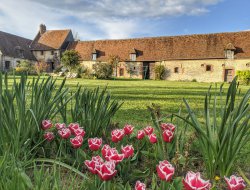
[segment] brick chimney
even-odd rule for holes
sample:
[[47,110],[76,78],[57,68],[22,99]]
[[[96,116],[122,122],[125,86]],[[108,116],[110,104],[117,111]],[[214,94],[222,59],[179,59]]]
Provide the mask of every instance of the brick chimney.
[[46,26],[44,24],[40,24],[39,30],[40,34],[44,34],[46,31]]

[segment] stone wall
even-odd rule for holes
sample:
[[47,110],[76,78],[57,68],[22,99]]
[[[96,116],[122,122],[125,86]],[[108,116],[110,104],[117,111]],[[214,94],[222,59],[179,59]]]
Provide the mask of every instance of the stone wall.
[[32,51],[33,55],[35,56],[38,61],[47,62],[49,62],[53,60],[55,55],[56,54],[59,58],[60,56],[60,51],[58,50],[53,51],[54,54],[52,54],[52,50],[50,51],[43,51],[43,54],[41,54],[41,51]]
[[[234,74],[238,70],[250,70],[249,64],[247,63],[250,63],[250,59],[215,59],[211,60],[180,60],[168,61],[156,62],[155,65],[164,65],[166,69],[166,73],[165,78],[166,80],[175,81],[179,81],[177,80],[183,81],[187,80],[190,81],[195,80],[199,82],[222,82],[224,81],[224,77],[225,69],[234,69]],[[155,72],[151,72],[151,79],[155,79],[154,73]],[[209,71],[205,70],[210,66],[211,70]]]

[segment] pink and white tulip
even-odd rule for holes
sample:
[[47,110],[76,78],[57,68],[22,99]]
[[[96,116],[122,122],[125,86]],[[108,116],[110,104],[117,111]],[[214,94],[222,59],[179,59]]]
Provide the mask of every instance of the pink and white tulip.
[[224,177],[225,180],[228,186],[228,190],[241,190],[245,189],[246,185],[245,186],[243,178],[232,175],[232,176],[229,177],[231,178]]
[[208,181],[206,181],[202,179],[200,174],[199,172],[195,173],[191,171],[190,171],[185,175],[187,176],[183,179],[182,183],[183,181],[184,189],[187,190],[209,190],[211,187],[211,183]]
[[157,168],[157,173],[160,179],[167,181],[170,181],[171,180],[173,175],[174,175],[175,170],[173,166],[166,160],[162,161],[160,161],[156,168]]

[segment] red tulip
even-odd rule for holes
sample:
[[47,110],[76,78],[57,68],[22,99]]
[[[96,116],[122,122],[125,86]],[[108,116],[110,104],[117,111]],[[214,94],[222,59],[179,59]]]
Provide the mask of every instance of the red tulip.
[[135,186],[135,190],[146,190],[146,185],[143,183],[139,181],[137,181]]
[[70,123],[68,127],[71,131],[72,135],[73,134],[75,130],[80,128],[80,125],[77,123]]
[[109,161],[113,161],[117,164],[123,161],[124,157],[124,154],[120,154],[116,153],[115,154],[111,154],[111,155],[105,157],[106,160]]
[[151,134],[148,136],[150,143],[152,143],[153,144],[157,142],[157,138],[156,134]]
[[144,128],[145,133],[148,135],[152,134],[154,130],[154,128],[150,126],[148,126]]
[[125,134],[124,135],[124,130],[122,129],[116,129],[111,132],[112,140],[112,141],[116,143],[122,140]]
[[125,134],[128,135],[130,135],[133,131],[134,127],[131,125],[126,124],[123,129]]
[[75,129],[72,133],[76,136],[80,136],[84,137],[86,132],[85,132],[83,128],[77,128],[79,129]]
[[66,128],[66,124],[64,123],[56,123],[55,126],[57,129],[58,130],[62,130],[60,129]]
[[50,120],[43,120],[42,123],[42,129],[45,130],[46,130],[52,127],[53,124],[52,123]]
[[63,128],[59,130],[58,129],[58,133],[62,139],[68,139],[71,135],[71,131],[67,128]]
[[173,132],[175,131],[176,126],[174,124],[170,123],[163,123],[162,122],[161,127],[163,131],[167,129]]
[[233,175],[231,176],[229,177],[231,178],[224,177],[226,182],[228,186],[228,190],[242,190],[247,186],[244,184],[244,180],[240,177],[238,177]]
[[105,159],[105,155],[106,156],[109,149],[111,149],[111,147],[109,145],[105,144],[102,148],[101,153],[102,151],[102,155]]
[[182,180],[185,190],[209,190],[211,187],[211,183],[208,182],[210,181],[206,181],[202,179],[201,178],[200,174],[199,172],[195,173],[191,171],[191,172],[189,171],[186,175],[185,179]]
[[101,168],[99,167],[104,163],[103,159],[99,156],[94,156],[96,157],[92,157],[91,162],[90,160],[86,160],[84,163],[87,167],[90,172],[94,174],[97,174],[97,170]]
[[142,139],[144,138],[145,134],[144,130],[139,130],[137,133],[137,139],[141,140]]
[[53,132],[45,132],[44,135],[44,139],[45,139],[49,142],[53,140],[55,136],[54,136]]
[[100,147],[102,144],[102,139],[100,138],[89,138],[88,141],[88,143],[90,150],[95,151],[97,151]]
[[72,147],[76,149],[82,146],[83,141],[83,137],[81,136],[77,136],[75,137],[70,139],[70,140]]
[[163,140],[168,143],[169,143],[173,140],[174,136],[174,133],[168,129],[167,129],[165,130],[164,130],[162,134],[163,136]]
[[115,162],[111,161],[107,162],[106,162],[101,165],[100,166],[98,170],[97,168],[97,173],[100,178],[105,181],[111,180],[116,174],[117,172],[117,170],[115,170]]
[[157,171],[159,178],[166,181],[170,181],[172,178],[172,177],[174,174],[175,169],[174,168],[167,160],[163,160],[165,161],[160,161],[158,166],[157,164]]
[[124,158],[128,158],[133,156],[134,153],[134,149],[132,145],[126,145],[124,148],[123,145],[121,151],[124,155]]

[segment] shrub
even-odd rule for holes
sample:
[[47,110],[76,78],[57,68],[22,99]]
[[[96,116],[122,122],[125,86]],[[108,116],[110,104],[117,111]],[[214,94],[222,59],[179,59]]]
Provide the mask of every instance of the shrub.
[[108,79],[112,77],[113,72],[112,65],[108,63],[95,63],[97,64],[93,65],[93,69],[97,78],[100,79]]
[[22,60],[21,62],[17,64],[15,69],[16,73],[30,73],[34,72],[34,67],[32,63],[30,61],[26,60]]
[[81,58],[78,52],[74,50],[69,50],[65,51],[62,55],[61,62],[64,67],[68,68],[68,69],[70,72],[78,67],[80,63],[80,58]]
[[163,80],[165,76],[165,67],[162,65],[156,65],[154,69],[155,73],[155,79],[158,80]]
[[237,71],[236,75],[238,76],[239,80],[240,81],[245,84],[249,85],[250,83],[250,70],[246,70],[242,71]]
[[35,69],[37,74],[39,75],[47,71],[48,67],[48,64],[44,62],[39,62],[35,64]]

